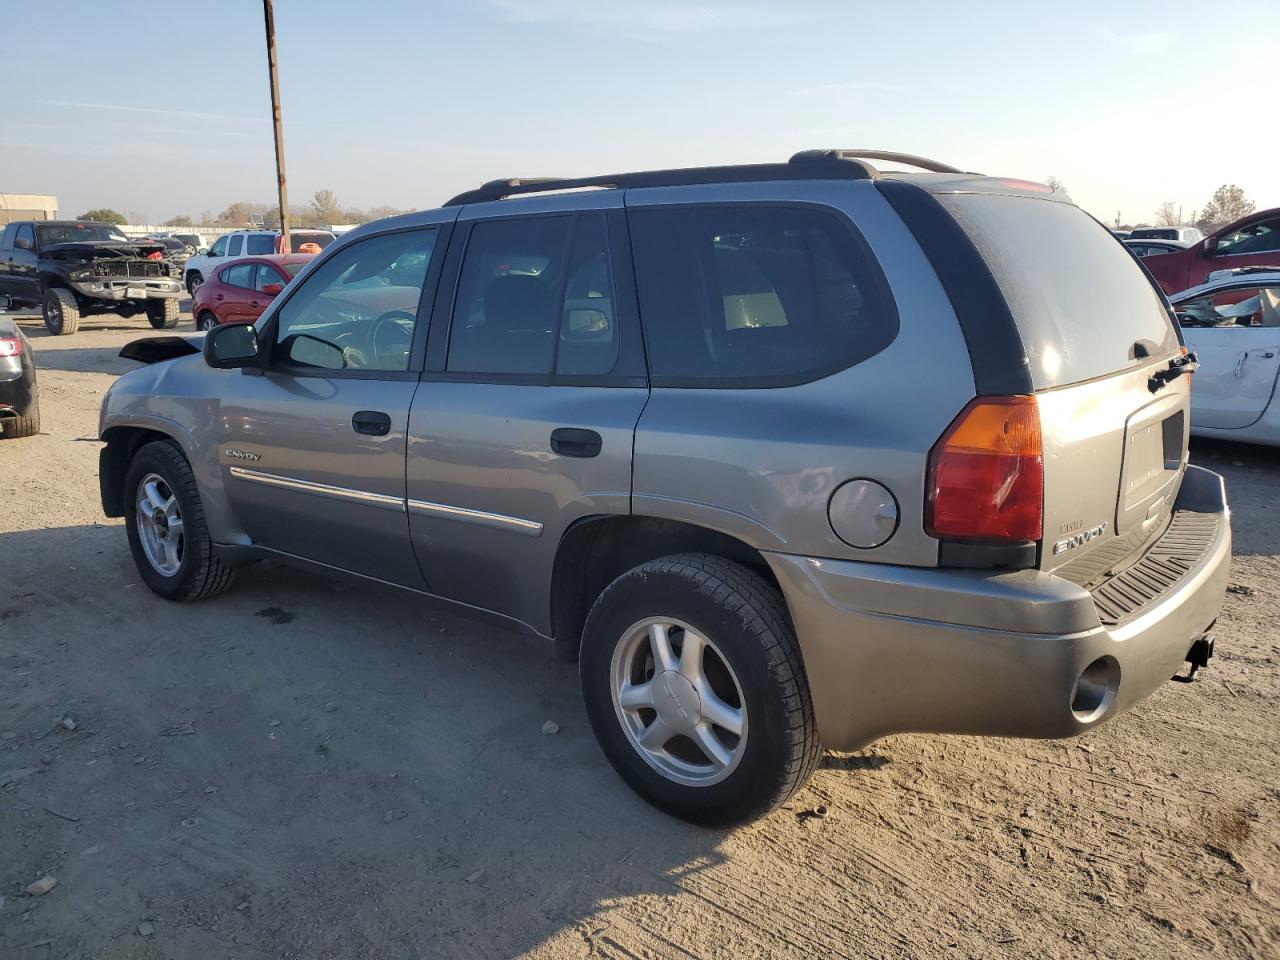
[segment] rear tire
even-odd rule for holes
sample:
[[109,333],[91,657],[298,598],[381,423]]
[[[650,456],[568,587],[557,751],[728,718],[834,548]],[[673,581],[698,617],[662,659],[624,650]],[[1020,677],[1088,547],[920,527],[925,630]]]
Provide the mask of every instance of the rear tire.
[[163,299],[161,300],[149,300],[146,304],[146,311],[149,323],[154,329],[172,329],[178,325],[180,313],[179,305],[177,299]]
[[46,327],[51,334],[57,336],[73,334],[77,332],[80,319],[80,314],[78,304],[72,291],[64,288],[52,288],[46,292],[43,304],[43,316]]
[[32,402],[27,416],[0,420],[0,436],[11,439],[35,436],[40,433],[40,415],[38,398]]
[[150,589],[161,597],[180,602],[188,602],[216,596],[232,585],[235,571],[218,557],[213,548],[194,475],[182,452],[170,441],[155,441],[145,444],[135,455],[126,473],[124,511],[127,536],[139,574]]
[[[711,554],[682,554],[651,561],[620,576],[597,599],[586,621],[579,670],[588,717],[604,752],[622,778],[647,801],[676,817],[704,825],[727,826],[747,822],[775,810],[806,783],[823,755],[800,651],[781,594],[761,577],[741,565]],[[660,668],[656,625],[673,660]],[[685,658],[686,649],[700,649],[691,670]],[[665,723],[655,739],[651,731]]]
[[203,281],[202,275],[197,271],[192,271],[186,274],[186,288],[190,296],[194,296],[196,289],[200,286]]
[[201,312],[196,321],[196,327],[197,331],[209,332],[218,322],[216,316],[210,311],[205,310]]

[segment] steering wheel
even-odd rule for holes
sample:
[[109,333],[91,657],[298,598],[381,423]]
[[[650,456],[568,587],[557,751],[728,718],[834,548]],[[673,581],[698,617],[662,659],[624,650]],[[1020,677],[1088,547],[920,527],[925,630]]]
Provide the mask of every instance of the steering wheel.
[[[375,356],[381,360],[384,356],[384,351],[402,346],[407,356],[412,342],[412,326],[408,329],[395,322],[399,320],[407,320],[411,323],[416,322],[416,316],[408,311],[397,309],[382,314],[373,321],[370,328],[369,341]],[[389,331],[393,335],[389,338],[382,336]],[[385,345],[380,341],[380,337],[389,341]]]

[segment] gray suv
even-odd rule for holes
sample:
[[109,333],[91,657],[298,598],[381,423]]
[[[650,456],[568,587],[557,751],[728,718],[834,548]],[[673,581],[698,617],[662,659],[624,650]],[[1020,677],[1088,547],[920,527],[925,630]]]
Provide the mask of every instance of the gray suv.
[[[162,597],[189,602],[225,590],[238,566],[266,555],[398,586],[522,628],[578,662],[587,714],[606,755],[629,785],[663,810],[700,823],[737,824],[775,808],[807,781],[825,747],[853,751],[898,731],[1060,738],[1085,732],[1128,708],[1189,665],[1190,676],[1208,660],[1230,564],[1228,509],[1221,477],[1187,463],[1190,357],[1165,300],[1126,247],[1083,211],[1039,184],[970,174],[927,160],[871,151],[807,151],[784,163],[648,172],[576,180],[491,182],[436,209],[368,224],[329,246],[254,323],[218,326],[204,338],[139,341],[123,353],[152,363],[119,379],[103,400],[101,482],[105,514],[123,518],[140,575]],[[871,159],[916,166],[926,172],[881,173]]]

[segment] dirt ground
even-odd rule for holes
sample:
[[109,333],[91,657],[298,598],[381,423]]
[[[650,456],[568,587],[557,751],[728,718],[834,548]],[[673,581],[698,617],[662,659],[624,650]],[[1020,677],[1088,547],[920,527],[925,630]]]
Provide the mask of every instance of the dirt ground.
[[[139,321],[87,321],[76,336],[48,338],[35,318],[25,325],[39,359],[44,433],[0,444],[0,958],[184,958],[617,957],[1280,957],[1280,643],[1275,626],[1280,609],[1280,452],[1223,444],[1196,444],[1192,457],[1227,474],[1234,511],[1236,563],[1213,664],[1194,685],[1169,684],[1128,715],[1081,740],[1057,743],[898,735],[855,755],[832,755],[790,808],[733,833],[691,828],[647,807],[616,778],[592,739],[577,691],[575,670],[528,640],[439,611],[410,596],[330,583],[271,564],[246,569],[234,591],[206,604],[179,607],[152,596],[136,577],[121,524],[99,514],[96,421],[102,391],[133,364],[115,356],[121,344],[152,331]],[[39,898],[23,891],[45,875],[58,885]]]

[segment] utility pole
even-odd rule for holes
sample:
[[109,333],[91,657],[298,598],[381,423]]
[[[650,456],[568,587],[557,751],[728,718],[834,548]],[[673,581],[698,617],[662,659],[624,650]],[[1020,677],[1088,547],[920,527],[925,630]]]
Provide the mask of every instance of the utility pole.
[[276,163],[278,183],[278,198],[280,217],[280,228],[283,239],[283,248],[286,253],[290,250],[287,192],[282,125],[279,91],[273,6],[273,0],[263,0],[271,95]]

